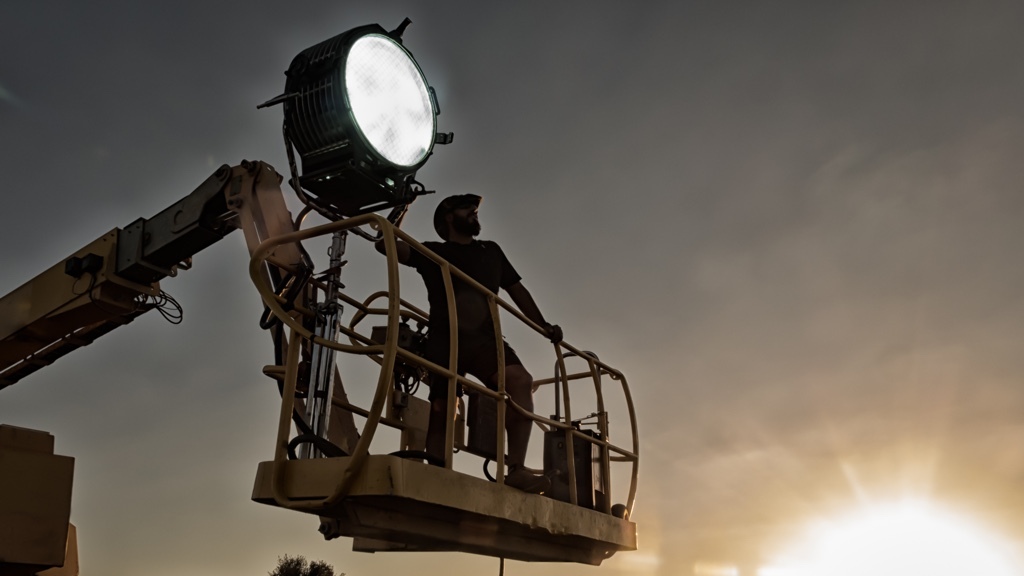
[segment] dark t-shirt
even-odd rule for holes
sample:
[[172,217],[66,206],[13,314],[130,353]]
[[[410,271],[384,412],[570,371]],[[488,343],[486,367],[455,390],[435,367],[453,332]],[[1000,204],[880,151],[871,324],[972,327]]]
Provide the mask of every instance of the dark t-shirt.
[[[494,293],[501,288],[506,289],[522,280],[496,242],[481,240],[475,240],[468,245],[450,242],[423,242],[424,246],[435,253]],[[468,286],[453,275],[452,279],[460,337],[493,337],[493,325],[486,296]],[[408,265],[416,269],[423,278],[427,291],[430,310],[429,332],[432,340],[439,337],[448,340],[448,316],[447,301],[440,267],[415,249],[411,249]]]

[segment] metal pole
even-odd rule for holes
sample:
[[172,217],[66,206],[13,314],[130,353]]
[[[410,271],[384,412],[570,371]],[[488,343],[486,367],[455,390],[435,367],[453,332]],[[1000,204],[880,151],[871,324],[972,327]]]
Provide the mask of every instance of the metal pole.
[[[335,350],[313,343],[311,369],[309,381],[309,393],[306,404],[306,419],[314,433],[320,437],[326,439],[332,401],[334,380]],[[323,303],[318,307],[316,335],[324,340],[334,342],[339,332],[342,307],[336,295],[341,286],[340,278],[343,258],[346,249],[347,231],[333,232],[331,246],[329,250],[330,266],[326,280],[327,288]],[[301,457],[306,458],[322,457],[321,452],[311,444],[304,444]]]

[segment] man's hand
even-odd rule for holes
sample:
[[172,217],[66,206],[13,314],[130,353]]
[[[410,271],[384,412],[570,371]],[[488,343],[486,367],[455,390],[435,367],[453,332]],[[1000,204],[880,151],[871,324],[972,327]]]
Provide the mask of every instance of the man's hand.
[[546,335],[552,343],[560,343],[563,339],[563,333],[561,328],[557,325],[550,324],[548,323],[543,326]]
[[563,335],[561,328],[545,321],[540,311],[529,292],[520,281],[511,286],[505,288],[511,298],[518,308],[527,318],[541,327],[545,334],[552,343],[557,343],[562,341]]

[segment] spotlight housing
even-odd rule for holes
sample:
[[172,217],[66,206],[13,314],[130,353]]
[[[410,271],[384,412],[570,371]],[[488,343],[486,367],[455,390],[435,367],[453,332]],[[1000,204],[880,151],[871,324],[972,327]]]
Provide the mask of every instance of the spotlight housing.
[[285,95],[266,104],[284,102],[285,137],[300,155],[301,163],[300,186],[313,196],[315,206],[335,217],[346,217],[405,204],[413,199],[417,191],[413,185],[415,173],[431,155],[434,144],[451,142],[451,135],[438,135],[436,131],[437,104],[435,95],[414,58],[401,42],[401,33],[408,24],[408,19],[397,29],[389,33],[376,24],[355,28],[304,50],[294,58],[286,74]]

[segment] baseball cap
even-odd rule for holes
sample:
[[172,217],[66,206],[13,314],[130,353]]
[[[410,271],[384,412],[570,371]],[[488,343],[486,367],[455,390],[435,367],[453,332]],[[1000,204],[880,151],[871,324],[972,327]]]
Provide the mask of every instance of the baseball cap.
[[482,200],[481,196],[473,194],[462,194],[449,196],[440,202],[436,208],[433,218],[433,223],[435,231],[442,239],[447,241],[447,224],[445,218],[447,215],[457,209],[465,207],[478,207]]

